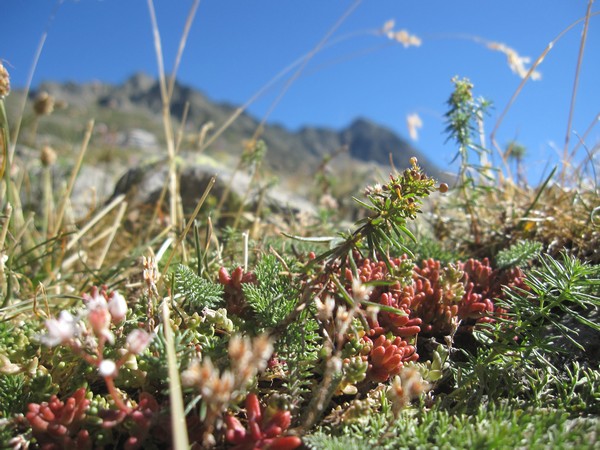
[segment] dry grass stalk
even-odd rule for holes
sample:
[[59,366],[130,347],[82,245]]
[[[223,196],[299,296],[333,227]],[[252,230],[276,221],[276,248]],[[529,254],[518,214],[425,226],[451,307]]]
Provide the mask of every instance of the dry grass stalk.
[[[579,19],[572,23],[560,32],[547,46],[534,62],[525,76],[522,80],[505,107],[500,114],[490,135],[490,140],[493,146],[497,151],[503,162],[504,167],[508,169],[508,161],[504,151],[499,146],[496,139],[496,135],[504,119],[521,92],[527,82],[533,75],[536,69],[541,63],[557,42],[574,27],[585,20],[587,16],[586,17]],[[590,14],[590,18],[599,14],[600,12]]]
[[210,121],[202,125],[200,132],[198,133],[197,146],[198,152],[201,153],[205,147],[204,148],[204,144],[206,141],[206,137],[209,131],[210,132],[214,127],[214,122]]
[[194,0],[187,17],[183,32],[180,40],[179,45],[171,75],[169,82],[168,93],[168,99],[172,98],[176,76],[183,53],[186,44],[188,39],[190,29],[195,17],[198,6],[199,6],[200,0]]
[[110,232],[103,248],[100,254],[96,263],[96,268],[100,269],[113,242],[117,232],[120,226],[127,207],[127,202],[123,201],[120,206],[112,226],[107,230]]
[[170,203],[169,210],[171,225],[177,228],[179,222],[177,212],[177,195],[178,197],[176,166],[175,163],[175,144],[170,112],[170,100],[167,89],[163,59],[163,55],[159,30],[154,7],[152,0],[147,0],[148,7],[151,18],[155,49],[158,67],[159,82],[162,102],[162,109],[163,127],[167,146],[168,162],[168,175],[169,197]]
[[94,120],[90,120],[87,125],[82,145],[79,153],[77,157],[75,165],[72,170],[70,179],[67,185],[66,191],[63,196],[63,200],[61,201],[55,221],[55,225],[51,234],[54,235],[58,234],[61,229],[68,201],[70,197],[78,174],[80,169],[91,138],[94,126]]
[[[193,224],[195,219],[209,194],[216,180],[214,175],[209,181],[208,185],[203,194],[191,216],[184,230],[178,238],[174,249],[177,249],[189,232]],[[171,261],[175,254],[174,250],[167,261],[163,270],[163,274],[166,274],[170,265]]]
[[[299,67],[292,75],[281,90],[279,94],[271,104],[262,118],[249,142],[253,143],[257,142],[264,129],[264,126],[271,114],[293,84],[303,72],[310,61],[326,44],[334,33],[360,4],[362,0],[356,0],[329,30],[316,46],[301,59]],[[248,101],[243,107],[237,109],[235,112],[211,138],[202,149],[209,145],[223,132],[229,127],[245,109],[249,105]],[[240,169],[242,165],[241,159],[235,168],[218,204],[217,210],[220,211],[224,204],[229,194],[233,180]],[[254,100],[263,92],[262,88],[250,101]],[[235,229],[240,216],[239,211],[237,211]],[[241,207],[243,209],[243,201]]]
[[[2,286],[2,291],[7,293],[7,285],[8,283],[5,274],[5,263],[9,257],[5,252],[4,248],[9,228],[12,215],[12,207],[10,203],[8,203],[5,208],[5,215],[0,233],[0,286]],[[8,297],[7,295],[2,303],[2,307],[5,307],[7,303]]]
[[158,67],[158,71],[162,102],[162,115],[169,162],[168,180],[169,190],[169,209],[171,225],[176,229],[183,220],[182,215],[178,214],[178,209],[177,205],[179,194],[178,189],[175,157],[177,152],[170,111],[170,105],[171,97],[173,92],[176,74],[185,46],[188,36],[199,2],[199,0],[195,0],[188,15],[180,43],[173,70],[170,78],[169,85],[167,88],[163,58],[163,54],[159,30],[154,7],[152,0],[148,0],[147,3],[151,18],[155,49]]
[[[585,46],[587,38],[588,29],[590,16],[591,16],[591,9],[593,4],[593,0],[589,0],[584,23],[580,44],[572,93],[566,132],[563,154],[563,163],[565,166],[570,165],[569,154],[569,147],[572,122],[574,113],[580,74]],[[564,183],[565,175],[565,170],[563,170],[561,174],[561,179]]]
[[19,135],[23,117],[27,102],[28,95],[30,91],[33,77],[43,49],[48,33],[50,26],[54,19],[59,8],[62,4],[64,0],[58,0],[48,19],[45,29],[41,37],[35,52],[31,67],[29,71],[25,85],[22,102],[15,127],[14,135],[11,144],[9,152],[9,161],[13,160],[15,150]]
[[263,128],[271,114],[279,103],[283,98],[289,89],[302,73],[308,64],[312,59],[325,45],[329,40],[335,31],[339,28],[361,3],[361,0],[355,0],[347,9],[331,28],[327,32],[325,35],[311,51],[304,57],[302,62],[296,71],[292,75],[281,90],[279,94],[271,104],[269,108],[262,118],[251,140],[256,142]]
[[183,138],[186,122],[187,124],[187,118],[189,111],[190,104],[188,100],[185,103],[180,126],[178,130],[176,141],[175,149],[175,153],[178,154],[183,140]]
[[175,350],[173,333],[170,323],[170,312],[168,302],[171,299],[163,299],[162,307],[163,329],[165,337],[169,378],[169,394],[171,415],[171,425],[173,432],[173,448],[176,450],[186,450],[190,448],[187,430],[180,377]]

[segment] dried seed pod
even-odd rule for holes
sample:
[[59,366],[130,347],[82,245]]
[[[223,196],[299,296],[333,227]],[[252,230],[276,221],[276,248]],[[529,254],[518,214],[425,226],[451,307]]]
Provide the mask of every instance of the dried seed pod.
[[55,98],[46,92],[42,91],[35,98],[33,107],[35,112],[37,116],[48,115],[53,112],[55,104]]
[[48,167],[53,165],[56,161],[57,157],[55,150],[51,147],[47,145],[46,145],[42,147],[40,157],[41,162],[44,167]]

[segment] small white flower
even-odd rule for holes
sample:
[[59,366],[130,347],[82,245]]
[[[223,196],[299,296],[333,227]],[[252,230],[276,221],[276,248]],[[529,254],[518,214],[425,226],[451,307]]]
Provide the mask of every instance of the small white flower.
[[135,329],[131,331],[127,337],[127,349],[133,354],[139,355],[145,350],[151,341],[153,336],[141,329]]
[[189,387],[199,383],[200,383],[201,379],[202,381],[200,372],[201,370],[200,362],[198,360],[194,360],[190,365],[188,369],[184,370],[181,374],[181,382],[183,386]]
[[383,192],[383,188],[381,184],[377,183],[375,185],[371,186],[367,186],[365,190],[365,195],[378,195],[382,193]]
[[326,296],[324,303],[319,297],[315,298],[315,302],[317,309],[317,318],[324,322],[329,320],[333,315],[333,311],[335,307],[335,300],[330,296]]
[[108,309],[111,315],[113,323],[118,323],[122,321],[125,317],[128,309],[126,300],[121,294],[115,291],[111,295],[108,302]]
[[320,199],[319,202],[319,206],[325,209],[333,210],[338,208],[339,206],[338,202],[332,195],[328,194],[324,194]]
[[111,360],[107,359],[105,359],[99,364],[98,368],[98,372],[101,376],[106,377],[113,377],[117,375],[117,368],[115,362]]
[[90,325],[94,333],[98,338],[102,337],[111,343],[114,341],[114,337],[109,329],[111,318],[110,313],[107,306],[104,308],[98,308],[89,310],[87,317],[88,322]]
[[58,345],[67,341],[74,337],[76,335],[77,329],[75,319],[68,311],[61,311],[58,319],[49,319],[45,321],[45,323],[48,333],[40,337],[41,342],[49,346],[53,346]]
[[355,302],[362,303],[360,302],[367,301],[370,297],[371,293],[373,292],[374,288],[373,286],[366,286],[357,278],[352,279],[352,294]]
[[99,292],[94,292],[93,296],[90,296],[84,293],[84,298],[86,301],[86,306],[89,311],[97,309],[107,309],[107,302],[104,296]]

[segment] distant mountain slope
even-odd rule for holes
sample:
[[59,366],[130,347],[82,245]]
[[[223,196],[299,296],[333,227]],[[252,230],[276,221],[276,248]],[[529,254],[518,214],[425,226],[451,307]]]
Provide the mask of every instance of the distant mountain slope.
[[[390,130],[363,118],[358,118],[341,131],[325,127],[305,127],[294,133],[278,125],[266,124],[262,137],[268,146],[267,164],[277,172],[297,170],[301,167],[309,169],[316,167],[325,155],[346,146],[350,157],[355,160],[389,166],[390,154],[396,167],[401,168],[408,166],[410,156],[416,156],[427,173],[441,180],[447,178],[438,167],[407,141]],[[46,91],[74,108],[99,112],[104,121],[110,120],[107,111],[113,111],[122,121],[126,115],[151,116],[155,120],[156,128],[150,131],[159,136],[163,135],[160,120],[162,105],[158,82],[147,75],[138,72],[120,85],[111,85],[100,82],[82,84],[45,82],[38,87],[38,91]],[[235,110],[234,106],[209,100],[204,94],[194,88],[176,83],[172,97],[171,114],[180,120],[187,102],[189,107],[186,125],[188,130],[196,132],[206,123],[212,121],[218,128]],[[242,141],[251,137],[259,123],[258,119],[243,112],[216,144],[223,152],[232,147],[238,153]],[[138,128],[148,128],[148,117],[144,118]],[[129,127],[135,125],[135,119],[125,121]],[[109,126],[118,127],[118,122]]]

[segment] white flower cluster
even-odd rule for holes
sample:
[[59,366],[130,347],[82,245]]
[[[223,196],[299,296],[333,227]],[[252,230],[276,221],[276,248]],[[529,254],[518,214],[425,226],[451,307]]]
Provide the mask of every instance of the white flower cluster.
[[84,294],[85,309],[76,315],[64,310],[60,312],[58,318],[51,318],[46,320],[46,333],[38,338],[42,343],[48,346],[66,345],[70,347],[89,363],[96,366],[100,375],[104,377],[115,377],[118,369],[129,358],[133,355],[139,355],[146,349],[153,336],[141,329],[133,329],[126,338],[126,348],[122,358],[116,362],[103,358],[103,350],[106,343],[114,344],[114,335],[110,328],[123,323],[128,311],[127,300],[116,290],[109,295],[95,287],[90,295]]

